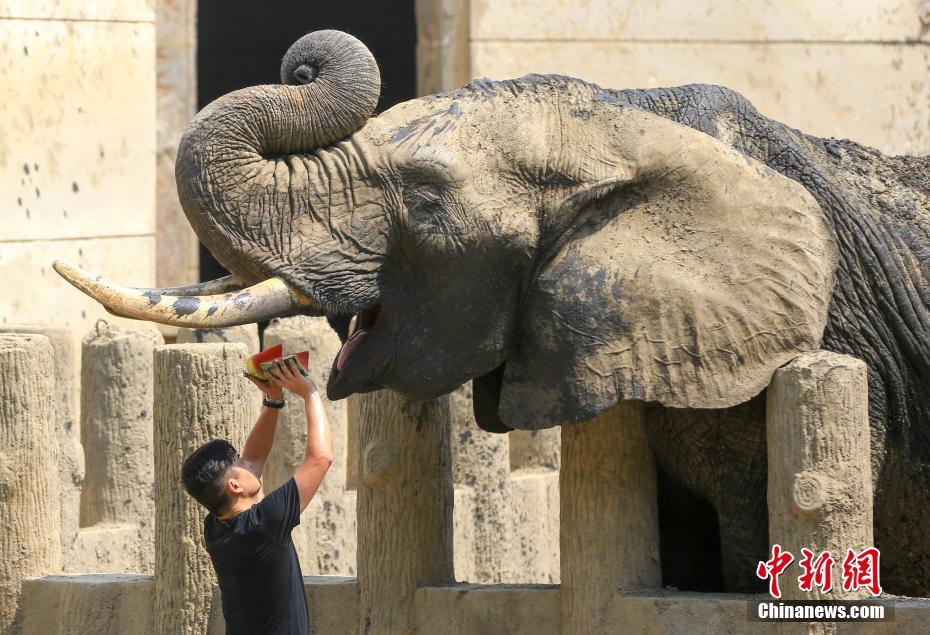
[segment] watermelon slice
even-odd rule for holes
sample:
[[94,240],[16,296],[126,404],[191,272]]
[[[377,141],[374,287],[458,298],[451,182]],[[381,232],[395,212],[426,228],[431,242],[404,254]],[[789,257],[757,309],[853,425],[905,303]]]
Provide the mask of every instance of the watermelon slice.
[[250,357],[246,361],[246,372],[253,377],[263,381],[267,381],[268,377],[262,369],[261,364],[268,361],[281,358],[283,351],[283,344],[278,344],[262,351]]
[[296,360],[298,363],[298,369],[301,375],[305,376],[309,376],[308,368],[309,364],[309,351],[305,351],[261,362],[260,367],[263,373],[267,377],[268,370],[273,370],[276,365],[281,362],[286,362],[289,360]]

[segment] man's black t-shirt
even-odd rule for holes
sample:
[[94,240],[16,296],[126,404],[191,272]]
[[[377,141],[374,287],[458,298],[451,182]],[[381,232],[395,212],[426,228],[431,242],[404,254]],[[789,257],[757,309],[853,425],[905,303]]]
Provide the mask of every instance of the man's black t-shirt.
[[204,522],[205,543],[219,581],[227,633],[308,635],[309,631],[309,618],[301,571],[295,548],[291,538],[291,531],[300,521],[299,493],[295,482],[293,478],[249,509],[225,521],[208,514]]

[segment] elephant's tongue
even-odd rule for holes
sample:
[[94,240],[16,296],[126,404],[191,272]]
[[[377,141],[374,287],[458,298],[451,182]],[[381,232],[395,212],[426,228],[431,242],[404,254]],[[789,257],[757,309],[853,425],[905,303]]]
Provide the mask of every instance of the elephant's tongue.
[[345,362],[351,354],[354,349],[365,335],[367,334],[367,330],[363,329],[359,329],[344,343],[338,355],[336,365],[337,371],[341,372],[344,366]]

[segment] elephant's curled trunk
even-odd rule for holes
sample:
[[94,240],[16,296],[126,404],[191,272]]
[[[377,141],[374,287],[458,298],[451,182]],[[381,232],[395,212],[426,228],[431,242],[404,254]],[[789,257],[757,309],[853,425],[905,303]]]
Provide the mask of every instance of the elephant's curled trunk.
[[192,119],[180,141],[176,167],[177,188],[185,212],[197,234],[219,261],[237,276],[204,284],[162,289],[135,289],[111,283],[61,261],[54,268],[68,281],[118,315],[179,326],[222,327],[301,313],[320,314],[322,309],[274,272],[282,263],[268,243],[269,226],[283,232],[291,214],[306,210],[290,210],[289,167],[294,157],[334,143],[361,128],[373,112],[380,94],[380,74],[373,56],[361,42],[346,33],[328,30],[310,33],[293,44],[283,58],[281,72],[283,85],[264,85],[239,90],[213,101]]
[[344,32],[329,30],[310,33],[293,44],[283,58],[281,69],[282,85],[263,85],[238,90],[213,101],[190,122],[180,142],[176,166],[176,179],[182,206],[199,237],[223,265],[252,282],[269,276],[273,258],[266,243],[268,232],[257,231],[259,227],[280,226],[294,210],[287,209],[289,180],[287,170],[280,170],[279,159],[287,163],[291,155],[307,154],[348,136],[363,126],[375,109],[380,93],[380,75],[376,61],[362,42]]

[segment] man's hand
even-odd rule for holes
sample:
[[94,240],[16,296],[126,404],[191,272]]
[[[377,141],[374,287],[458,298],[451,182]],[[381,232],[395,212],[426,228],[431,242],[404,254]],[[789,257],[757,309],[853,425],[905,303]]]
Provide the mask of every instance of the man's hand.
[[281,400],[283,397],[283,391],[280,385],[271,383],[270,381],[264,381],[256,379],[256,378],[244,371],[242,374],[261,390],[264,395],[273,400]]
[[297,360],[290,359],[283,363],[279,362],[275,365],[275,369],[269,372],[269,382],[280,390],[282,387],[306,400],[311,395],[317,391],[315,384],[309,378],[302,375],[299,370]]

